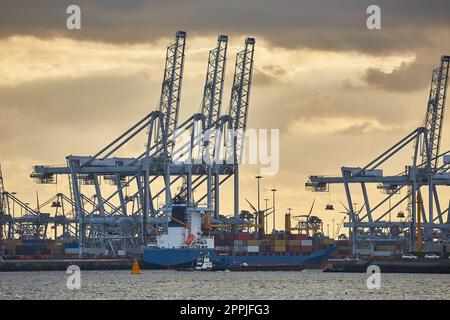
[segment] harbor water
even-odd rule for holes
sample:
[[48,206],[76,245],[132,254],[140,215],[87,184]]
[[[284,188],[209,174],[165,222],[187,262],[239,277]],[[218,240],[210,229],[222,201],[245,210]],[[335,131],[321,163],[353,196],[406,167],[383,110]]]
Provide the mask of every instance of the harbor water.
[[347,300],[364,299],[450,299],[450,274],[381,274],[380,289],[368,289],[366,284],[368,275],[363,273],[324,273],[312,271],[282,272],[196,272],[143,270],[141,275],[131,275],[129,271],[81,271],[81,286],[79,290],[68,290],[66,281],[69,276],[64,271],[26,272],[0,272],[0,299],[167,299],[315,299],[343,299]]

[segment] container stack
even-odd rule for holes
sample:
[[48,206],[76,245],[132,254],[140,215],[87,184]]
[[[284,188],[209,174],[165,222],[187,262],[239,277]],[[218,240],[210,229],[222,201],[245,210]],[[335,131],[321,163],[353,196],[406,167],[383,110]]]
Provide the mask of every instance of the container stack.
[[14,259],[63,259],[69,257],[73,253],[78,253],[78,242],[73,240],[62,240],[40,239],[19,239],[9,240],[7,239],[2,241],[3,255],[6,257]]
[[286,240],[273,240],[272,245],[273,251],[276,252],[286,252]]
[[16,255],[16,246],[20,244],[21,244],[21,240],[3,240],[2,243],[4,256],[9,257],[15,257]]
[[268,234],[261,239],[257,239],[256,235],[252,233],[227,233],[223,232],[214,234],[215,244],[216,251],[220,254],[229,254],[233,253],[238,254],[266,254],[270,255],[275,254],[308,254],[312,252],[314,247],[313,241],[305,235],[299,234],[290,234],[286,233]]
[[335,243],[337,247],[336,251],[334,252],[332,256],[335,258],[342,258],[349,257],[351,254],[350,241],[347,239],[343,240],[336,240]]
[[42,239],[22,239],[21,243],[17,243],[15,247],[15,256],[20,258],[29,259],[36,259],[51,258],[51,248],[52,240]]

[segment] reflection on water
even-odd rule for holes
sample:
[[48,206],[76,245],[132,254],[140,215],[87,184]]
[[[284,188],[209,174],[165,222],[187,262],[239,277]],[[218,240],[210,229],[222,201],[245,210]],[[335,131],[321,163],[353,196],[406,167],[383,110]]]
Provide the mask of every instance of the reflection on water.
[[366,286],[367,275],[362,273],[325,273],[303,272],[188,272],[143,270],[141,275],[132,275],[127,271],[81,271],[81,289],[77,291],[67,289],[66,282],[68,275],[64,272],[0,272],[0,299],[284,299],[425,299],[450,299],[450,275],[402,274],[382,274],[380,290],[368,290]]

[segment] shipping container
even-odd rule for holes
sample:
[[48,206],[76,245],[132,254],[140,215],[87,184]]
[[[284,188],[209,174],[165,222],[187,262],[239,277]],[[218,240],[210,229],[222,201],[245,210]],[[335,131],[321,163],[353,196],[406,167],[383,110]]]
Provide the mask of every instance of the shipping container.
[[278,252],[284,252],[286,251],[286,247],[284,246],[275,246],[273,251]]
[[392,245],[393,244],[389,245],[375,245],[374,250],[377,251],[389,251],[398,250],[397,245]]
[[260,250],[259,246],[248,246],[247,249],[248,252],[259,252]]
[[304,246],[312,246],[313,244],[312,240],[301,240],[301,244],[302,248]]
[[322,241],[323,244],[329,245],[334,244],[335,240],[334,242],[334,239],[326,238],[325,237]]
[[51,253],[49,246],[44,245],[40,245],[32,244],[34,245],[27,244],[23,244],[21,245],[17,245],[15,251],[16,249],[16,255],[24,256],[33,255],[50,255]]
[[79,248],[79,243],[77,242],[73,242],[69,243],[65,243],[64,246],[65,249],[72,249]]
[[373,251],[372,254],[373,256],[378,257],[388,257],[392,255],[393,253],[390,251]]
[[304,234],[291,234],[289,238],[295,240],[304,240],[308,239],[308,236]]
[[52,242],[54,240],[48,239],[23,239],[22,242],[24,244],[47,244]]

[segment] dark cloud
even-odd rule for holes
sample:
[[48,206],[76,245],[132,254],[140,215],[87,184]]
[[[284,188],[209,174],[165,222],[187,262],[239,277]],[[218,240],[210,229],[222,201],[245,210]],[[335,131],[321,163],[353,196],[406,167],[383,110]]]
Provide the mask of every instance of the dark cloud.
[[385,72],[382,70],[375,68],[369,68],[366,72],[363,78],[370,86],[388,91],[407,92],[429,87],[430,82],[433,69],[439,67],[441,56],[450,52],[450,42],[440,47],[428,48],[422,48],[416,51],[416,59],[411,63],[403,63],[391,72]]
[[278,65],[271,64],[267,65],[263,65],[261,68],[255,67],[253,77],[253,84],[258,86],[262,86],[271,85],[282,82],[284,76],[288,75],[288,71],[285,67]]
[[419,62],[410,64],[402,63],[401,66],[395,69],[390,73],[384,72],[381,70],[374,68],[369,68],[364,77],[367,83],[375,87],[391,91],[409,91],[416,90],[423,87],[430,82],[430,78],[423,76],[429,73],[431,76],[431,71],[434,67]]
[[253,85],[260,86],[267,86],[275,83],[279,80],[278,78],[264,72],[258,68],[255,68],[253,75]]
[[280,65],[270,64],[268,65],[263,65],[262,68],[265,72],[270,73],[271,75],[279,77],[284,76],[288,74],[288,70],[284,67]]
[[356,90],[360,89],[359,87],[354,85],[353,82],[349,79],[344,79],[346,80],[342,81],[342,87],[346,90],[350,91],[352,90]]
[[[244,35],[266,40],[273,46],[292,48],[305,48],[332,51],[354,51],[372,55],[386,55],[399,52],[414,53],[425,48],[435,48],[434,58],[450,48],[448,42],[450,26],[450,0],[425,1],[421,0],[378,1],[360,0],[337,1],[333,0],[311,1],[283,0],[278,1],[260,0],[163,0],[133,0],[129,1],[111,0],[88,1],[82,0],[76,2],[82,9],[82,30],[67,30],[65,26],[67,16],[66,7],[74,2],[70,0],[50,1],[18,0],[0,3],[0,37],[19,35],[31,35],[43,38],[62,36],[76,39],[118,43],[133,43],[154,42],[164,38],[172,38],[176,30],[182,29],[188,31],[188,39],[192,36],[214,36],[220,33],[230,34],[231,40]],[[377,69],[369,69],[364,77],[367,83],[379,89],[406,91],[422,88],[427,83],[422,74],[430,68],[431,58],[421,55],[413,64],[403,66],[388,75]],[[371,3],[381,6],[381,30],[367,30],[366,25],[366,9]],[[255,85],[265,85],[276,82],[279,76],[263,68],[256,71]]]
[[233,35],[250,35],[265,38],[276,46],[293,47],[303,47],[330,50],[353,50],[376,54],[381,54],[399,50],[405,50],[433,43],[431,35],[443,27],[449,28],[450,2],[446,0],[424,1],[420,0],[376,1],[382,11],[382,30],[371,31],[366,28],[366,8],[374,1],[348,0],[305,1],[289,0],[274,1],[264,0],[202,0],[198,1],[180,0],[155,0],[151,1],[137,0],[128,1],[110,0],[91,1],[85,0],[77,1],[82,10],[82,30],[67,30],[65,26],[66,16],[66,7],[75,2],[68,0],[55,1],[43,0],[38,2],[31,0],[3,1],[0,10],[0,36],[4,37],[18,34],[35,35],[41,37],[63,36],[80,39],[124,43],[148,42],[157,40],[163,37],[172,37],[176,29],[184,29],[194,35],[208,35],[222,33]]

